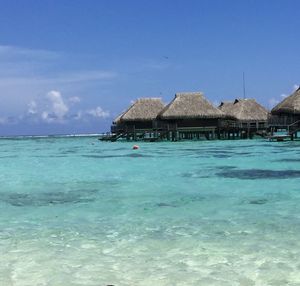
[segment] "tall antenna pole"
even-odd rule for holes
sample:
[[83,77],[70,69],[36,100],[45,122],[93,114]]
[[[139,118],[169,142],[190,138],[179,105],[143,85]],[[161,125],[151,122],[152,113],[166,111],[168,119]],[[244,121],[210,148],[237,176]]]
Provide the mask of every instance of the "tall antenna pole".
[[243,71],[243,99],[247,98],[246,97],[246,93],[245,82],[245,74]]

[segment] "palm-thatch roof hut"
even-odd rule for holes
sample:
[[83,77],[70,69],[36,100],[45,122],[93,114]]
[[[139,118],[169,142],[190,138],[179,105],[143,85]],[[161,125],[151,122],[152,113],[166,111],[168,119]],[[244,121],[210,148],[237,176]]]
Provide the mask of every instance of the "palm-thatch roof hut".
[[212,105],[204,96],[202,92],[186,92],[184,93],[176,93],[174,98],[160,113],[158,117],[162,122],[167,123],[167,130],[169,130],[175,140],[183,138],[189,139],[200,138],[203,134],[207,138],[215,138],[215,132],[216,132],[221,118],[225,118],[226,116],[222,111]]
[[272,109],[271,113],[274,114],[281,115],[279,114],[296,115],[300,115],[300,86],[298,89],[289,96],[279,103]]
[[156,118],[159,113],[164,108],[164,104],[160,98],[141,98],[134,102],[120,117],[120,121],[125,122],[136,122],[140,121],[142,122],[149,121],[151,122],[156,119]]
[[239,121],[250,122],[256,122],[254,121],[262,122],[266,122],[268,118],[268,110],[258,103],[257,103],[255,99],[237,99],[233,102],[221,102],[219,109],[229,116],[231,116],[237,120]]
[[117,116],[113,121],[113,124],[119,124],[121,120],[121,118],[124,113],[123,111],[122,113]]
[[151,133],[157,125],[156,120],[158,113],[164,108],[164,104],[160,98],[142,98],[135,101],[130,107],[115,118],[111,127],[111,133],[116,134],[112,136],[111,140],[117,140],[118,138],[125,137],[128,139],[132,138],[135,139],[145,136],[146,133]]
[[275,129],[286,128],[291,132],[292,130],[296,131],[300,130],[300,87],[291,94],[291,95],[285,98],[279,103],[271,110],[271,115],[268,122],[270,127]]
[[164,108],[164,104],[160,98],[142,98],[135,101],[129,108],[114,119],[113,124],[111,128],[112,133],[123,134],[128,138],[131,136],[134,140],[137,136],[144,136],[145,132],[152,132],[155,124],[158,113]]
[[162,111],[159,115],[160,118],[164,120],[192,119],[207,119],[212,118],[216,119],[225,117],[224,113],[215,107],[204,97],[203,93],[199,92],[186,92],[184,93],[176,93],[175,97]]

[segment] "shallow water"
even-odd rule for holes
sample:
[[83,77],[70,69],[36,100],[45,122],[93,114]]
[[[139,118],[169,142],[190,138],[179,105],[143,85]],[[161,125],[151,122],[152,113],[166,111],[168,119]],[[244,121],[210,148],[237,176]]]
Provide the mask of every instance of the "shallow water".
[[35,138],[14,140],[4,139],[0,141],[0,285],[54,285],[219,285],[300,285],[300,142],[228,141],[161,143],[140,143],[140,150],[131,150],[133,143],[102,143],[93,138]]

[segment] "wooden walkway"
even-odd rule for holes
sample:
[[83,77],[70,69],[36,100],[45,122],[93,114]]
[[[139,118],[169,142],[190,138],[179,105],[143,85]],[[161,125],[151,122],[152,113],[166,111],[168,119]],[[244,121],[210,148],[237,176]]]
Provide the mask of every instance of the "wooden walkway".
[[269,140],[270,141],[274,141],[281,142],[287,140],[292,140],[292,135],[286,134],[282,134],[280,135],[271,135],[267,137]]

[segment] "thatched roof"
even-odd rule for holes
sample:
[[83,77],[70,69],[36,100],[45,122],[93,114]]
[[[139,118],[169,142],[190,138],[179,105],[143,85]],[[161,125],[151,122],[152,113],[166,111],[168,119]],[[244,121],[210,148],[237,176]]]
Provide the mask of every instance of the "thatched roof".
[[126,112],[123,112],[117,116],[113,121],[113,124],[119,124],[121,120],[122,115]]
[[294,114],[300,114],[300,88],[298,88],[294,93],[287,97],[281,102],[274,107],[271,112],[273,114],[285,113]]
[[120,121],[145,121],[154,120],[157,116],[160,111],[164,108],[164,104],[160,98],[141,98],[143,99],[139,99],[130,106],[123,114],[120,118]]
[[231,116],[238,120],[245,121],[266,121],[268,117],[268,110],[258,103],[257,103],[255,99],[237,99],[233,102],[222,102],[219,107],[219,109],[229,116]]
[[162,111],[159,115],[160,118],[165,119],[181,119],[202,118],[220,118],[225,117],[225,114],[217,108],[212,105],[204,96],[201,92],[190,92],[186,93],[177,93],[174,98]]

